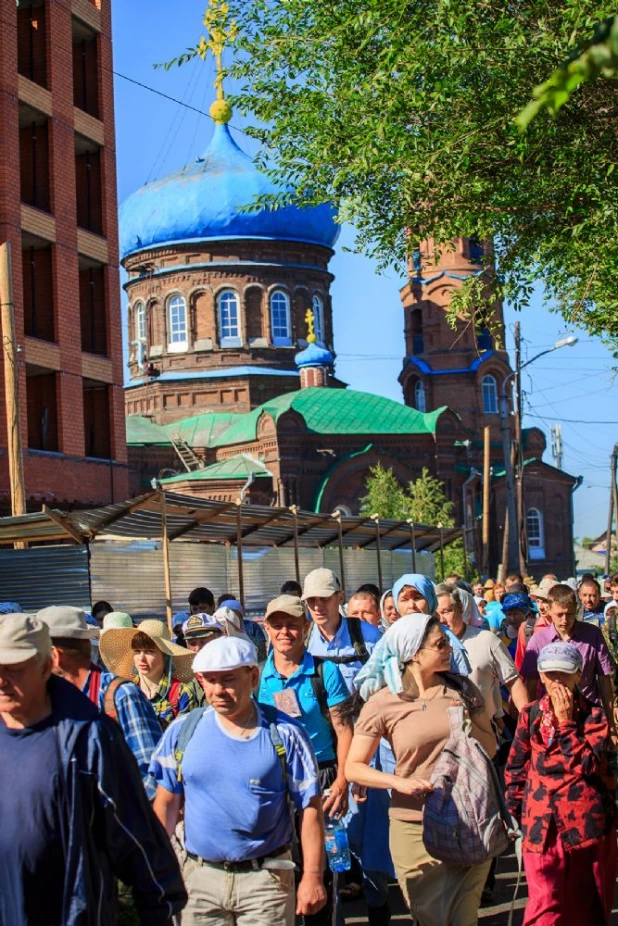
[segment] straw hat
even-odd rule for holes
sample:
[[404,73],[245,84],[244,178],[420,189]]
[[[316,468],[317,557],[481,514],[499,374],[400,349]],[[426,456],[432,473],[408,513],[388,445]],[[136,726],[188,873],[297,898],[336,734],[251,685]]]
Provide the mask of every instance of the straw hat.
[[138,632],[146,634],[163,654],[171,657],[173,666],[172,675],[184,683],[193,680],[191,665],[194,653],[172,642],[169,630],[166,624],[157,620],[144,620],[137,628],[109,628],[100,638],[100,654],[107,668],[116,675],[131,679],[136,673],[131,645],[131,641]]

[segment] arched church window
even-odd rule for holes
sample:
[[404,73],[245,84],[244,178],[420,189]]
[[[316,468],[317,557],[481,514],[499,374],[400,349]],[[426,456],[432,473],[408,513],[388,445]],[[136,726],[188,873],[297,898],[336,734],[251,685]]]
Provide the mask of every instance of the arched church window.
[[530,559],[545,559],[543,520],[541,512],[536,508],[531,508],[527,510],[526,523],[526,528],[528,549]]
[[482,400],[483,412],[486,414],[494,414],[498,413],[497,387],[495,378],[492,375],[488,374],[482,378]]
[[410,319],[411,323],[412,349],[413,356],[424,352],[424,345],[422,310],[416,309],[411,312]]
[[171,297],[168,301],[168,350],[173,351],[182,351],[187,349],[188,345],[186,301],[182,296],[177,294]]
[[316,294],[312,299],[312,309],[314,317],[314,329],[317,341],[319,343],[323,344],[325,340],[324,309],[324,305],[322,297]]
[[222,347],[237,347],[241,346],[240,328],[240,316],[239,299],[237,293],[232,290],[224,290],[219,295],[217,300],[218,310],[219,339]]
[[134,335],[135,339],[142,342],[146,340],[146,312],[144,303],[138,302],[134,307]]
[[417,380],[414,386],[414,406],[419,412],[426,413],[426,394],[424,385],[421,380]]
[[290,346],[292,342],[291,337],[290,310],[290,303],[288,295],[284,292],[280,290],[275,290],[270,297],[270,304],[271,326],[272,341],[275,346]]

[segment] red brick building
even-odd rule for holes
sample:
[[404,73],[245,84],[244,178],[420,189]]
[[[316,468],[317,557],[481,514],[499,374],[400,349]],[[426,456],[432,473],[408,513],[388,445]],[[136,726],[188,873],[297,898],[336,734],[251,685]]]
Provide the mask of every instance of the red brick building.
[[[121,500],[129,494],[122,382],[122,345],[118,261],[116,185],[110,0],[0,0],[0,241],[11,241],[17,346],[20,352],[19,387],[21,427],[28,506],[37,509],[41,502],[67,507]],[[8,475],[4,405],[0,409],[0,507],[8,509]]]

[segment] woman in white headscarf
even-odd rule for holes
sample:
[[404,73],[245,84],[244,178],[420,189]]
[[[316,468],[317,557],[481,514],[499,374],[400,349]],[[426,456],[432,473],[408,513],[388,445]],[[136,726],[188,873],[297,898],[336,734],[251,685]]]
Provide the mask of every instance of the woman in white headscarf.
[[[431,789],[430,778],[435,763],[450,735],[449,707],[460,703],[470,718],[473,734],[492,756],[495,751],[495,739],[482,697],[476,688],[466,678],[450,673],[451,644],[437,618],[426,612],[401,617],[386,633],[376,646],[369,661],[359,674],[355,682],[365,703],[361,711],[346,765],[346,775],[349,780],[371,788],[392,789],[390,815],[390,848],[398,880],[408,906],[420,926],[471,926],[477,922],[477,913],[489,863],[470,867],[447,865],[432,858],[424,848],[422,836],[422,815],[425,798]],[[371,768],[371,761],[384,736],[392,748],[396,762],[394,775]]]

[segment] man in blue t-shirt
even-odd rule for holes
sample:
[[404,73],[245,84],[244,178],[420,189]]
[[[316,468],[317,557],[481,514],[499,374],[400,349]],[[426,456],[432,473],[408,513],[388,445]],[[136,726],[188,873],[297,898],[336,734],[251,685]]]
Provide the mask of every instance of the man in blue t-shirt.
[[[294,915],[312,915],[323,907],[326,899],[322,881],[323,847],[323,822],[317,764],[308,736],[301,727],[284,714],[255,702],[251,696],[259,680],[256,647],[244,637],[221,637],[198,652],[192,665],[210,706],[202,712],[188,742],[183,742],[182,725],[193,720],[191,714],[180,717],[169,727],[154,754],[150,769],[159,784],[153,808],[170,836],[174,833],[184,804],[186,861],[184,875],[190,900],[183,914],[183,926],[193,926],[204,921],[241,926],[294,926]],[[291,859],[293,831],[289,801],[300,815],[300,840],[306,866],[294,902],[294,864]]]
[[337,665],[351,694],[355,691],[353,681],[382,635],[381,631],[367,622],[354,618],[347,618],[341,612],[344,596],[339,579],[332,570],[325,568],[317,568],[308,573],[305,579],[302,598],[307,604],[313,623],[307,646],[309,652]]

